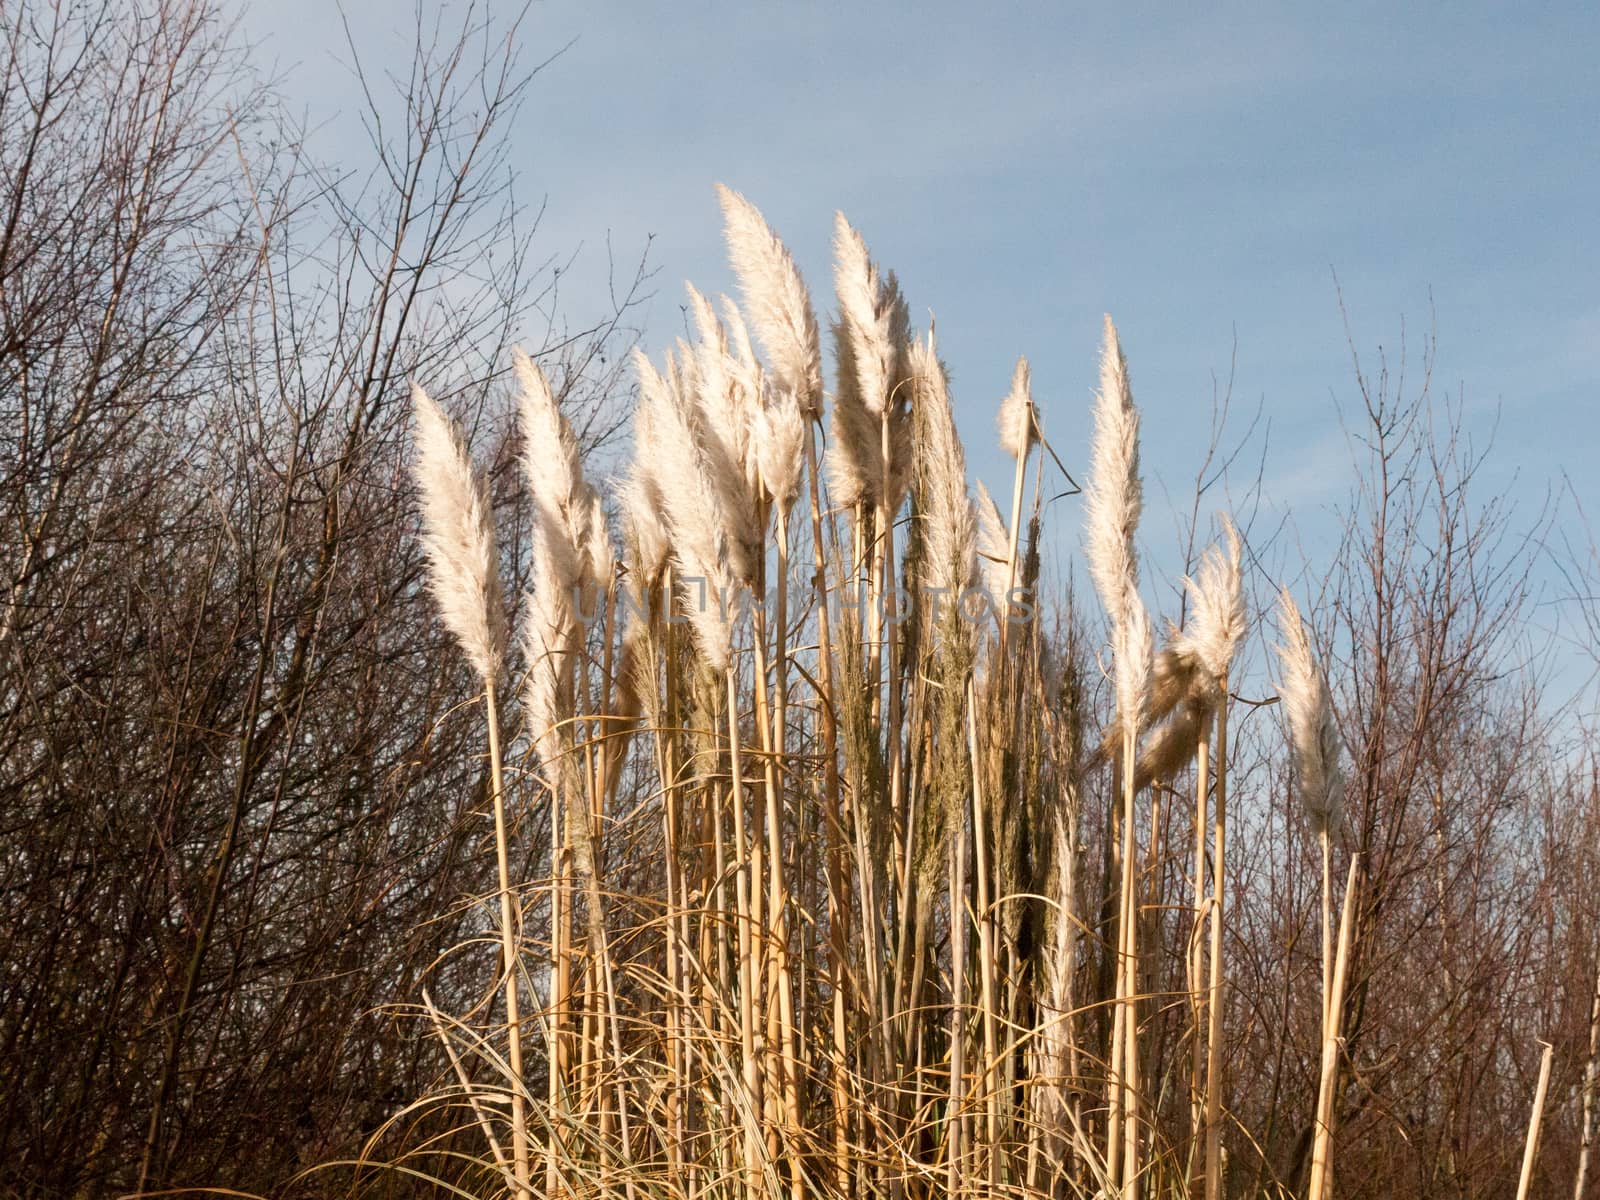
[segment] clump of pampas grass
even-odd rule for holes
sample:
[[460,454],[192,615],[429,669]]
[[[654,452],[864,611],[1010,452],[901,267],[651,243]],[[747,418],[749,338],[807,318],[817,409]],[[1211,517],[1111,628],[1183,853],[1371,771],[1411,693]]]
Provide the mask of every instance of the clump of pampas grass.
[[[831,397],[824,392],[818,317],[794,259],[749,199],[718,189],[740,300],[687,289],[687,330],[652,361],[636,352],[635,453],[601,498],[549,379],[529,355],[512,354],[529,526],[518,644],[508,649],[489,502],[460,433],[417,389],[418,480],[433,589],[487,696],[507,1028],[487,1034],[458,1021],[453,1104],[483,1131],[493,1157],[465,1167],[531,1200],[530,1153],[549,1196],[736,1192],[745,1200],[906,1194],[942,1183],[954,1200],[1001,1188],[1022,1196],[1202,1192],[1220,1195],[1222,951],[1229,685],[1247,629],[1240,534],[1227,522],[1183,584],[1186,618],[1156,645],[1140,584],[1140,421],[1117,328],[1105,321],[1084,511],[1087,564],[1106,616],[1107,721],[1098,755],[1085,756],[1092,654],[1071,611],[1051,632],[1034,603],[1050,471],[1067,471],[1045,440],[1028,359],[996,381],[998,445],[1014,462],[1010,496],[969,480],[948,375],[932,332],[913,337],[907,297],[843,215],[832,221]],[[1326,850],[1341,796],[1330,704],[1297,614],[1284,618],[1283,689],[1300,799]],[[517,811],[549,814],[549,843],[510,856],[543,872],[519,904],[509,871],[494,688],[510,664],[520,682],[528,750]],[[1181,859],[1164,805],[1194,779],[1194,915],[1185,967],[1194,1023],[1189,1043],[1170,1038],[1175,967],[1171,881]],[[1079,803],[1097,795],[1089,770],[1108,761],[1115,771],[1101,875]],[[1175,1044],[1190,1057],[1190,1161],[1160,1118],[1181,1105]],[[1319,1181],[1328,1175],[1325,1081],[1316,1132]],[[539,1028],[543,1054],[523,1067],[521,1030]],[[993,599],[998,626],[978,625],[976,583]],[[806,589],[790,606],[790,556]]]

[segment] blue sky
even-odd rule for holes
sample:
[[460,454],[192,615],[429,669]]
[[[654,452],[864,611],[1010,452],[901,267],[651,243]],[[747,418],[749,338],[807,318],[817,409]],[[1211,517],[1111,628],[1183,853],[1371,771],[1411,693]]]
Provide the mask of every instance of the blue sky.
[[[1339,414],[1358,402],[1334,274],[1365,364],[1397,348],[1404,319],[1414,359],[1431,318],[1439,335],[1434,386],[1463,397],[1467,431],[1497,446],[1483,484],[1513,497],[1528,523],[1566,471],[1589,512],[1599,518],[1600,246],[1600,6],[1366,5],[1226,6],[964,5],[560,3],[535,3],[522,29],[530,62],[567,47],[536,79],[518,131],[524,197],[549,203],[542,235],[550,252],[587,247],[563,290],[575,323],[602,301],[607,237],[623,259],[651,241],[656,293],[644,316],[653,348],[681,329],[681,281],[730,290],[712,185],[719,179],[750,195],[793,248],[820,304],[829,302],[828,248],[833,210],[842,209],[901,280],[920,325],[935,314],[974,470],[993,485],[1009,475],[993,445],[991,419],[1016,354],[1027,353],[1050,436],[1070,466],[1082,466],[1102,312],[1116,317],[1144,416],[1147,469],[1183,496],[1209,429],[1213,388],[1235,354],[1234,405],[1241,420],[1260,408],[1269,435],[1264,490],[1269,509],[1292,512],[1308,554],[1322,553],[1328,510],[1347,496],[1349,452]],[[348,57],[337,16],[309,0],[260,1],[246,11],[246,27],[335,152],[343,130],[359,145],[355,96],[336,65]],[[345,8],[363,53],[396,52],[409,36],[409,8],[351,0]],[[1173,526],[1154,482],[1148,539]]]

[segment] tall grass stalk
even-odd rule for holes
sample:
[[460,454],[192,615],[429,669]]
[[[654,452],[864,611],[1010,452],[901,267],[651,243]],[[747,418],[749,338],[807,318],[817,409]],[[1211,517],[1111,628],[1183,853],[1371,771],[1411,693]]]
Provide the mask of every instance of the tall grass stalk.
[[419,385],[412,388],[417,434],[416,477],[421,498],[431,581],[447,625],[459,640],[484,689],[495,838],[504,997],[507,1024],[509,1065],[512,1074],[511,1109],[514,1173],[519,1200],[530,1196],[530,1163],[519,1005],[519,915],[510,875],[496,682],[504,652],[505,630],[492,514],[484,485],[473,468],[465,442],[448,417]]
[[1543,1043],[1539,1075],[1526,1137],[1516,1200],[1526,1200],[1532,1183],[1533,1174],[1541,1138],[1543,1120],[1550,1079],[1554,1047],[1549,1043]]

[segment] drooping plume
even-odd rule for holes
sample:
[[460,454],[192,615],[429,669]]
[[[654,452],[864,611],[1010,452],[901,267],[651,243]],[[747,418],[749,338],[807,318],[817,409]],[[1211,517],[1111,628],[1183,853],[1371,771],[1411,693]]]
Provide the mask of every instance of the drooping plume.
[[[1142,787],[1154,780],[1170,780],[1195,755],[1200,740],[1209,734],[1211,724],[1223,699],[1221,683],[1245,634],[1247,623],[1243,594],[1240,539],[1231,521],[1224,517],[1228,551],[1214,545],[1208,548],[1195,575],[1184,580],[1192,608],[1184,630],[1169,629],[1168,646],[1155,656],[1148,699],[1140,716],[1140,727],[1152,731],[1137,763],[1136,786]],[[1117,755],[1123,746],[1121,714],[1106,730],[1094,757],[1097,762]]]
[[505,614],[499,578],[492,513],[485,486],[474,470],[465,441],[452,421],[418,384],[411,385],[416,425],[417,459],[413,471],[421,498],[424,548],[430,565],[430,581],[444,621],[486,686],[493,683],[503,659],[505,643]]
[[719,184],[717,190],[725,220],[725,233],[731,264],[740,284],[749,318],[768,358],[768,364],[778,386],[794,393],[808,418],[815,418],[820,412],[822,396],[821,360],[818,328],[807,288],[787,248],[774,234],[757,208],[742,195]]
[[1337,827],[1342,813],[1343,779],[1339,761],[1343,743],[1336,726],[1329,688],[1315,661],[1307,632],[1291,593],[1285,588],[1280,595],[1280,624],[1286,643],[1276,648],[1283,676],[1279,691],[1289,728],[1294,772],[1301,798],[1314,831],[1320,835]]
[[1090,471],[1085,491],[1087,554],[1091,575],[1103,604],[1115,627],[1120,626],[1137,597],[1138,567],[1134,539],[1142,507],[1142,486],[1139,473],[1139,418],[1128,383],[1126,365],[1115,328],[1108,315],[1105,320],[1105,340],[1102,352],[1100,389],[1096,399]]
[[1010,389],[1001,403],[997,417],[997,425],[1001,447],[1016,460],[1025,457],[1032,442],[1036,440],[1035,429],[1036,416],[1031,395],[1031,373],[1026,357],[1019,357],[1013,374]]
[[1216,714],[1216,705],[1207,701],[1206,697],[1188,694],[1147,737],[1136,761],[1135,788],[1140,790],[1155,781],[1171,781],[1196,755],[1201,741],[1208,737]]

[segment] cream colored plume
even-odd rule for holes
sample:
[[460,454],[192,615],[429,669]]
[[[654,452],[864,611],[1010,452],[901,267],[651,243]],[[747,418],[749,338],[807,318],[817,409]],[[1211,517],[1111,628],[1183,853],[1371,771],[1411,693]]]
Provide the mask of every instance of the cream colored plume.
[[589,495],[584,558],[590,584],[602,594],[609,588],[615,575],[616,557],[609,527],[599,495],[591,489]]
[[418,384],[411,385],[415,417],[417,454],[414,475],[421,499],[424,549],[429,562],[431,583],[446,626],[457,639],[485,686],[493,684],[503,659],[505,644],[505,614],[499,578],[492,511],[485,486],[474,470],[465,441],[452,421]]
[[995,500],[981,480],[976,480],[977,554],[979,571],[983,585],[998,612],[1005,612],[1010,548],[1009,535]]
[[1140,717],[1149,704],[1153,662],[1153,652],[1151,630],[1146,608],[1135,591],[1128,598],[1123,617],[1113,631],[1113,649],[1118,718],[1124,728],[1137,728]]
[[573,716],[572,678],[581,644],[581,631],[576,604],[583,603],[585,612],[596,612],[597,593],[611,583],[612,553],[597,492],[584,480],[576,439],[541,368],[524,351],[513,348],[513,368],[519,386],[518,403],[524,481],[532,503],[531,572],[532,589],[526,604],[520,639],[529,664],[523,691],[524,720],[539,756],[549,765],[562,753],[560,724]]
[[713,469],[695,435],[689,405],[654,368],[643,353],[635,350],[634,359],[640,380],[640,407],[649,411],[648,422],[654,435],[655,475],[671,531],[674,556],[686,583],[688,614],[704,659],[715,670],[724,671],[731,663],[731,628],[722,602],[734,584],[729,568],[729,519],[722,507],[721,492],[711,475]]
[[573,714],[571,674],[579,647],[579,623],[572,604],[573,590],[563,587],[549,575],[550,560],[536,550],[534,563],[535,585],[527,599],[521,634],[522,647],[529,664],[522,695],[524,722],[539,756],[547,764],[554,764],[562,752],[560,723]]
[[554,586],[568,592],[582,584],[588,574],[583,558],[589,534],[588,495],[590,490],[584,480],[576,440],[542,370],[522,349],[513,347],[512,360],[518,387],[518,416],[522,442],[521,462],[526,489],[532,502],[534,553],[539,572],[535,575],[536,586]]
[[787,510],[796,495],[804,461],[804,439],[807,435],[806,423],[797,398],[792,393],[784,392],[756,413],[753,440],[761,483],[768,496],[780,509]]
[[956,431],[946,377],[931,335],[912,344],[909,359],[915,397],[912,406],[917,425],[917,461],[927,553],[929,584],[944,593],[944,603],[953,603],[975,580],[976,520],[967,485],[964,452]]
[[[832,500],[846,509],[858,503],[877,505],[883,485],[882,420],[862,401],[854,344],[843,320],[832,326],[837,367],[837,386],[830,414],[830,432],[826,462]],[[912,427],[909,405],[912,390],[908,368],[909,321],[904,301],[889,274],[889,285],[895,298],[892,331],[901,348],[894,361],[889,412],[890,476],[887,502],[890,512],[898,511],[909,486],[913,466],[911,453]]]
[[903,332],[896,329],[902,302],[891,279],[887,285],[880,277],[863,239],[840,212],[835,215],[835,285],[840,313],[840,324],[851,347],[851,360],[856,371],[856,392],[869,414],[877,419],[890,403],[897,378],[897,360],[902,351]]
[[[745,474],[749,416],[734,405],[713,400],[714,390],[727,382],[726,371],[715,371],[710,378],[702,368],[696,351],[681,339],[675,340],[674,352],[669,352],[665,378],[677,412],[687,424],[702,461],[705,486],[714,489],[728,564],[740,580],[753,580],[762,545],[763,531],[758,527],[753,483]],[[745,437],[736,439],[731,432],[731,422],[739,422]]]
[[818,328],[807,288],[790,254],[753,204],[742,195],[719,184],[717,190],[723,213],[730,260],[744,296],[746,312],[768,357],[768,365],[780,388],[794,392],[808,419],[819,415],[823,396]]
[[[619,488],[625,544],[631,560],[632,569],[646,587],[658,581],[670,555],[670,539],[664,520],[664,505],[653,474],[637,459]],[[642,445],[654,444],[653,435],[647,439],[636,428],[636,436]]]
[[1085,490],[1087,553],[1092,579],[1114,626],[1119,626],[1138,599],[1138,566],[1134,538],[1142,507],[1142,486],[1139,473],[1139,418],[1128,383],[1125,363],[1115,328],[1108,315],[1105,320],[1105,339],[1102,352],[1100,389],[1096,399],[1089,477]]
[[703,417],[703,439],[713,446],[720,467],[737,472],[747,485],[754,487],[750,441],[753,418],[761,403],[758,376],[751,380],[744,365],[732,354],[727,332],[709,300],[691,285],[686,283],[699,340],[693,351],[699,404]]
[[1031,444],[1036,440],[1035,429],[1036,416],[1031,395],[1031,373],[1026,357],[1019,357],[1013,374],[1010,389],[1001,403],[997,417],[997,425],[1001,447],[1014,458],[1019,460],[1025,457]]
[[738,407],[745,426],[744,472],[747,484],[753,493],[760,484],[760,469],[755,438],[755,423],[760,412],[774,401],[764,369],[755,355],[743,316],[736,304],[726,296],[720,297],[729,351],[728,370],[739,395]]
[[1336,726],[1329,688],[1313,657],[1310,640],[1292,595],[1285,588],[1280,595],[1280,624],[1286,643],[1276,648],[1283,676],[1279,691],[1290,732],[1294,770],[1301,798],[1314,832],[1320,834],[1337,828],[1342,813],[1343,779],[1339,761],[1343,743]]
[[1180,648],[1192,653],[1210,676],[1219,679],[1226,674],[1247,630],[1247,617],[1243,591],[1241,545],[1238,533],[1231,520],[1223,516],[1227,550],[1213,544],[1204,552],[1198,572],[1184,582],[1191,601],[1191,613],[1185,629],[1175,640]]
[[825,462],[832,500],[846,509],[859,504],[875,504],[882,473],[880,446],[880,424],[873,419],[860,399],[851,343],[842,325],[836,323],[833,327],[838,384],[830,411],[830,425]]

